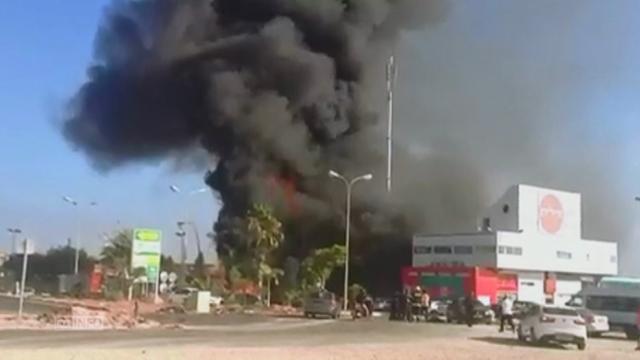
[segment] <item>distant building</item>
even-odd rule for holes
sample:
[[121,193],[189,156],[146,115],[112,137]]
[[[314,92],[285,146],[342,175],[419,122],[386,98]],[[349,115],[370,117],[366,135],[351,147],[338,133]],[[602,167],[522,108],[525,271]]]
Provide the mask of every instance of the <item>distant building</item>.
[[[509,189],[486,213],[481,221],[481,227],[477,233],[432,235],[415,235],[413,241],[413,266],[403,270],[403,282],[407,285],[421,284],[435,293],[457,294],[473,290],[486,301],[494,302],[500,295],[511,294],[521,300],[545,303],[563,304],[587,283],[593,283],[603,276],[616,275],[618,270],[618,255],[616,242],[582,239],[581,194],[565,192],[524,185],[518,185]],[[456,283],[450,278],[465,277],[458,284],[457,288],[446,285]],[[437,280],[449,276],[449,280]]]
[[7,262],[9,259],[9,254],[5,252],[1,251],[0,252],[0,267],[2,267],[6,261]]

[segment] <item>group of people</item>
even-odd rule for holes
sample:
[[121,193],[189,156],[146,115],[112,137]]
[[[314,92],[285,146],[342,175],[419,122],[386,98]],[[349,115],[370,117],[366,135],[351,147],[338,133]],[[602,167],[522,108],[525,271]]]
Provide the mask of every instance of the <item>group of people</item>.
[[353,319],[362,318],[367,318],[371,316],[373,312],[373,299],[364,289],[360,289],[355,292],[350,300],[350,305],[349,307],[352,313]]
[[[390,320],[401,320],[414,321],[421,317],[427,320],[429,316],[430,302],[430,297],[428,293],[419,286],[412,289],[406,289],[401,293],[396,293],[391,303],[390,316]],[[500,323],[500,332],[503,332],[506,324],[515,332],[514,316],[514,299],[509,296],[504,296],[499,302],[498,306]],[[464,315],[464,319],[467,326],[472,327],[475,321],[475,310],[476,296],[472,291],[464,300],[461,305],[465,309],[461,309]]]
[[419,286],[417,286],[413,289],[406,289],[401,293],[396,293],[391,303],[390,316],[390,320],[404,320],[411,321],[419,319],[421,317],[427,318],[429,309],[430,299],[429,294]]

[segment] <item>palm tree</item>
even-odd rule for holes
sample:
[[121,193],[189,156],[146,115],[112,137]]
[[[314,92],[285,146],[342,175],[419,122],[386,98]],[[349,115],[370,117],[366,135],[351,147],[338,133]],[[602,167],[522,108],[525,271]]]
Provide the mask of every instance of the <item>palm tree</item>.
[[101,263],[110,269],[114,271],[119,279],[120,285],[120,291],[128,290],[128,297],[131,299],[133,282],[136,278],[146,275],[144,268],[130,269],[131,265],[132,247],[133,239],[131,230],[124,229],[119,231],[112,236],[104,247],[101,252]]
[[[262,298],[263,290],[263,281],[266,277],[268,281],[269,290],[270,290],[271,282],[276,276],[277,272],[269,266],[269,258],[272,252],[280,246],[285,238],[282,229],[282,224],[274,215],[272,210],[269,206],[262,204],[256,204],[247,212],[247,227],[249,239],[249,244],[255,255],[257,261],[258,285]],[[267,306],[270,306],[270,300],[268,296],[267,301]]]
[[129,268],[131,263],[132,247],[132,230],[120,230],[109,239],[108,242],[101,251],[101,262],[106,266],[116,271],[118,275],[123,275],[128,277]]
[[343,266],[345,265],[346,249],[343,245],[333,245],[332,247],[317,249],[302,262],[303,288],[320,286],[321,288],[325,287],[326,282],[333,272],[335,268]]

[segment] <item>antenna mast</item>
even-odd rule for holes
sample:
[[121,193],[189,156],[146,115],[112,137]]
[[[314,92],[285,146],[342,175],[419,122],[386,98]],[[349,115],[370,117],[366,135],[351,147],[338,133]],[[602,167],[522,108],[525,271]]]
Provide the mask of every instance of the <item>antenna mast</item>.
[[392,139],[393,121],[393,92],[395,83],[397,76],[397,68],[395,62],[394,56],[392,55],[387,62],[386,71],[387,88],[388,106],[388,120],[387,139],[387,167],[386,186],[387,192],[391,192],[392,178],[392,147],[393,143]]

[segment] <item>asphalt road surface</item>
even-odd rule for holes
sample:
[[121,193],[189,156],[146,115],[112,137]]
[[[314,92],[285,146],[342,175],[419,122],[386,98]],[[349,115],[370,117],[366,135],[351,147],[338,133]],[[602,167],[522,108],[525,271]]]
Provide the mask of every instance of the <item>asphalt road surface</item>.
[[409,324],[402,322],[391,322],[380,319],[356,321],[344,320],[321,320],[289,318],[260,318],[252,321],[249,316],[227,316],[218,321],[195,325],[185,325],[185,329],[171,329],[112,331],[7,331],[0,333],[0,347],[30,348],[75,347],[96,347],[120,348],[145,346],[152,347],[171,347],[179,345],[233,346],[238,347],[273,346],[311,346],[353,344],[394,343],[430,337],[466,337],[472,332],[465,327],[440,324]]
[[[42,302],[26,299],[25,299],[23,311],[27,314],[40,314],[45,313],[51,310],[55,306],[53,305]],[[19,300],[17,297],[13,297],[2,295],[0,295],[0,313],[16,313],[17,315],[19,304]]]
[[[188,325],[188,329],[171,329],[111,331],[0,331],[0,347],[3,359],[44,359],[51,360],[77,358],[108,359],[172,359],[199,358],[263,360],[316,359],[404,359],[515,359],[521,360],[572,359],[639,359],[640,354],[634,351],[635,343],[621,338],[589,339],[587,351],[578,351],[574,346],[533,346],[519,343],[511,333],[500,334],[494,326],[477,326],[471,329],[461,325],[393,322],[382,319],[357,321],[341,320],[322,320],[241,316],[231,316],[219,318],[210,317],[199,325]],[[186,324],[193,323],[188,319],[184,319]]]

